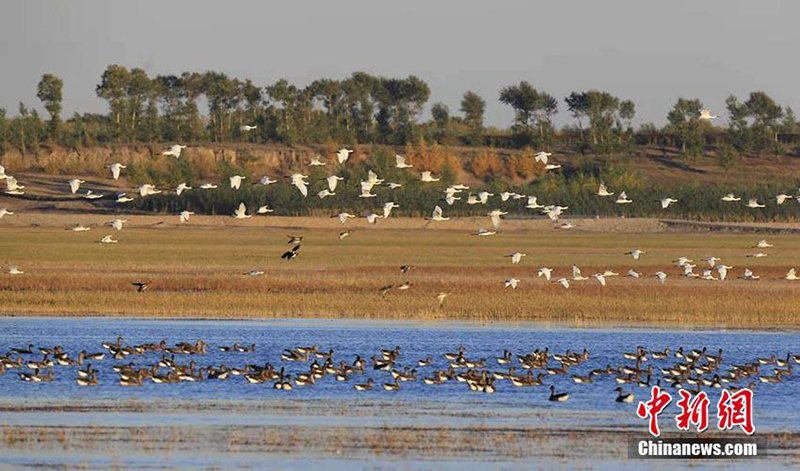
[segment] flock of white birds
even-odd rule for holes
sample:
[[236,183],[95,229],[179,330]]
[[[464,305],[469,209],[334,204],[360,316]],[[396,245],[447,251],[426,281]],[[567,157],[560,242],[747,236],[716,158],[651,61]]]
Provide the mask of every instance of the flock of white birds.
[[[480,191],[474,194],[469,191],[464,202],[468,205],[486,205],[496,196],[502,201],[523,200],[526,209],[539,210],[553,222],[556,228],[569,229],[574,226],[569,221],[559,224],[559,219],[569,207],[555,204],[539,204],[538,197],[505,191],[498,194]],[[698,274],[693,270],[698,266],[688,257],[679,257],[675,262],[684,276],[703,280],[724,281],[733,267],[721,263],[721,258],[712,256],[702,260],[709,265]],[[571,277],[557,277],[553,281],[568,289],[572,283],[593,279],[602,286],[606,286],[608,278],[620,275],[610,269],[585,277],[578,266],[573,266]],[[373,190],[376,186],[384,185],[393,191],[403,186],[399,183],[387,182],[370,169],[365,180],[360,182],[360,198],[377,198]],[[184,182],[172,190],[162,190],[151,184],[138,185],[138,193],[141,198],[174,190],[176,196],[193,189]],[[480,228],[473,235],[483,237],[497,234],[505,211],[494,209],[487,213],[493,229]],[[298,172],[284,178],[304,197],[308,197],[310,184],[307,175]],[[455,184],[445,187],[443,201],[450,206],[463,199],[460,195],[470,189],[464,184]],[[624,190],[616,194],[601,182],[595,195],[601,198],[615,197],[615,204],[622,205],[633,203]],[[5,193],[14,196],[24,195],[24,187],[0,165],[0,178],[4,178],[7,186]],[[392,201],[388,201],[377,212],[369,212],[364,216],[369,224],[376,224],[377,220],[389,218],[393,209],[400,207]],[[320,199],[336,196],[336,189],[344,178],[333,174],[324,179],[328,186],[316,193]],[[532,157],[548,171],[561,167],[549,161],[550,153],[541,150]],[[354,150],[343,148],[336,152],[333,161],[340,166],[345,165]],[[427,221],[432,222],[449,220],[441,206],[436,205]],[[107,166],[114,181],[118,180],[126,166],[117,162]],[[186,145],[174,144],[162,154],[180,158]],[[232,215],[236,219],[252,218],[245,204],[241,203]],[[77,195],[85,181],[78,178],[67,181],[71,194]],[[229,178],[230,189],[239,190],[247,176],[234,175]],[[779,194],[775,196],[776,205],[781,205],[794,198],[800,204],[800,195]],[[395,168],[410,169],[414,166],[403,156],[395,155]],[[536,274],[550,282],[553,277],[553,268],[539,267]],[[430,183],[441,181],[429,171],[422,171],[420,177],[421,182]],[[118,217],[107,224],[119,232],[128,221]],[[679,201],[671,196],[659,200],[661,208],[665,210]],[[740,279],[752,281],[760,279],[751,269],[745,268]],[[307,165],[313,167],[329,165],[318,155],[311,158]],[[626,253],[636,262],[647,253],[639,248]],[[342,212],[332,216],[344,224],[356,215]],[[181,224],[188,223],[193,212],[184,209],[178,215]],[[116,203],[123,204],[135,200],[124,193],[116,193]],[[509,278],[503,281],[504,286],[515,289],[520,285],[520,279]],[[509,255],[512,264],[519,264],[526,253],[515,252]],[[766,207],[755,198],[750,198],[745,205],[753,209]],[[107,196],[87,190],[83,196],[90,201]],[[743,199],[730,192],[721,199],[732,204]],[[97,241],[104,244],[115,244],[120,241],[109,234]],[[279,182],[264,175],[256,184],[267,186]],[[796,270],[792,267],[783,278],[787,280],[799,280]],[[299,249],[299,244],[282,257],[291,260],[297,256]],[[667,282],[667,275],[663,270],[653,274],[662,284]],[[266,205],[256,208],[255,214],[267,214],[274,211]],[[219,188],[217,183],[203,183],[198,189],[209,190]],[[754,248],[764,249],[773,247],[765,240],[759,240]],[[0,220],[15,213],[6,208],[0,208]],[[79,232],[92,230],[90,226],[77,225],[69,229]],[[643,274],[630,268],[626,276],[639,279]],[[8,273],[15,275],[24,274],[17,266],[11,266]],[[767,257],[763,251],[746,255],[753,258]],[[448,293],[441,293],[437,297],[441,306]],[[714,119],[706,109],[700,119]],[[347,237],[350,233],[346,230],[339,234],[340,239]],[[243,131],[251,131],[256,126],[242,126]],[[263,274],[263,271],[252,271],[247,274]]]

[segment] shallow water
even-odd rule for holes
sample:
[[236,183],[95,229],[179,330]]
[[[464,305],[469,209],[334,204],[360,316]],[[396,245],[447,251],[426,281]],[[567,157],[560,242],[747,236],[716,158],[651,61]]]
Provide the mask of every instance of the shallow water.
[[[107,359],[91,363],[99,372],[99,387],[81,388],[74,381],[78,367],[55,367],[56,379],[50,383],[31,384],[19,380],[14,369],[0,376],[0,404],[7,408],[0,415],[0,423],[12,425],[82,425],[111,422],[116,425],[227,425],[256,426],[289,424],[311,426],[427,426],[472,427],[476,426],[581,429],[614,427],[646,432],[645,422],[634,417],[635,404],[616,404],[615,379],[605,375],[588,385],[574,384],[569,375],[545,376],[545,388],[516,388],[506,381],[498,381],[496,394],[472,393],[464,383],[452,381],[434,387],[418,381],[401,383],[401,391],[355,391],[351,385],[372,376],[377,386],[392,379],[388,372],[370,370],[341,383],[327,376],[312,387],[296,387],[290,392],[272,390],[271,383],[253,386],[237,375],[226,380],[161,385],[146,381],[142,387],[121,387],[111,366],[116,363],[154,364],[161,356],[154,352],[121,360]],[[727,367],[775,354],[800,353],[800,332],[606,330],[554,328],[533,325],[509,326],[461,324],[308,320],[248,321],[170,320],[97,318],[0,318],[0,353],[12,347],[61,345],[73,357],[82,349],[99,353],[101,343],[122,335],[124,345],[166,340],[169,345],[203,339],[210,345],[206,355],[175,355],[179,364],[244,366],[269,362],[292,373],[308,370],[308,363],[285,362],[279,357],[282,349],[311,345],[335,351],[334,359],[352,361],[357,354],[368,359],[382,348],[402,348],[397,366],[417,368],[419,378],[448,365],[442,354],[463,345],[468,359],[487,358],[488,370],[504,370],[494,359],[506,348],[518,355],[547,347],[553,352],[590,350],[590,360],[570,370],[570,374],[585,375],[594,368],[630,363],[620,353],[633,351],[638,344],[652,350],[705,348],[712,352],[724,348],[723,372]],[[780,384],[758,384],[755,394],[754,420],[758,431],[800,431],[800,411],[784,405],[796,403],[800,397],[796,373]],[[137,412],[92,410],[92,404],[164,404],[163,409]],[[13,411],[13,406],[55,406],[63,404],[82,404],[91,406],[81,412]],[[257,344],[255,353],[225,353],[216,348],[239,341],[242,345]],[[572,394],[568,402],[555,404],[548,401],[549,385]],[[662,418],[662,430],[675,431],[673,418],[678,409],[673,403]],[[623,384],[624,390],[636,393],[636,401],[650,395],[648,389]],[[650,360],[655,369],[677,362],[674,356],[667,360]],[[710,414],[713,420],[719,390],[712,388]],[[10,465],[25,458],[11,454],[0,462]],[[432,366],[416,367],[417,360],[432,356]],[[273,462],[292,468],[292,457],[282,457]],[[256,458],[242,460],[260,468]],[[462,468],[458,459],[451,466]],[[350,466],[334,465],[341,470]]]

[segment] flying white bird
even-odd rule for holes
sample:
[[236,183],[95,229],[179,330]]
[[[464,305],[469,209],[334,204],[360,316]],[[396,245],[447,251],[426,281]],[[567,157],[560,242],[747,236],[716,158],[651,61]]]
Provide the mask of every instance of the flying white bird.
[[6,178],[7,176],[5,172],[5,167],[1,165],[0,166],[0,178]]
[[431,220],[436,221],[445,221],[450,219],[449,217],[445,217],[443,216],[443,212],[440,206],[436,205],[434,209],[432,215]]
[[572,277],[573,281],[581,281],[588,280],[589,278],[582,275],[580,268],[574,265],[573,264],[572,271]]
[[10,211],[6,208],[2,208],[1,210],[0,208],[0,219],[7,215],[12,215],[15,213]]
[[534,158],[536,162],[541,162],[542,164],[547,165],[548,161],[548,157],[552,155],[552,153],[549,153],[544,151],[540,151],[534,155]]
[[435,182],[440,181],[440,178],[433,178],[430,171],[423,171],[421,175],[421,181],[424,182]]
[[343,212],[336,215],[332,216],[338,218],[341,223],[341,224],[345,224],[349,218],[355,218],[355,216],[351,214],[344,212]]
[[445,198],[445,200],[447,204],[452,206],[456,201],[461,200],[461,198],[460,197],[456,197],[450,194],[448,194]]
[[619,194],[619,195],[615,202],[617,204],[627,204],[632,203],[632,200],[628,199],[628,198],[625,191],[624,191]]
[[606,280],[604,275],[600,273],[597,273],[592,276],[599,282],[601,286],[605,287],[606,285]]
[[306,197],[308,193],[307,187],[308,183],[304,179],[309,178],[299,173],[291,174],[291,184],[295,186],[299,190],[303,197]]
[[185,210],[179,214],[181,223],[185,223],[189,221],[191,215],[193,215],[196,213]]
[[234,175],[229,178],[230,184],[231,189],[234,189],[239,190],[241,186],[242,182],[247,177],[238,175]]
[[113,180],[118,180],[120,176],[121,172],[122,169],[126,169],[128,167],[120,163],[114,163],[106,167],[111,170]]
[[332,192],[334,192],[337,186],[339,181],[343,181],[344,179],[345,178],[335,175],[331,175],[326,178],[329,190]]
[[407,168],[411,168],[414,166],[412,165],[407,163],[405,157],[398,154],[395,155],[396,163],[395,167],[398,168],[402,169]]
[[102,198],[105,196],[102,194],[98,194],[94,193],[90,190],[87,190],[86,194],[84,196],[85,199],[93,200]]
[[791,195],[783,194],[779,194],[777,195],[776,196],[776,201],[777,205],[781,205],[788,199],[792,199]]
[[497,234],[497,231],[491,231],[482,227],[478,229],[476,233],[475,233],[471,235],[478,236],[489,236]]
[[383,183],[385,179],[380,179],[374,171],[370,170],[368,172],[368,176],[367,181],[374,185],[379,185]]
[[549,171],[549,170],[553,170],[558,169],[563,167],[559,164],[546,164],[544,168]]
[[323,189],[317,193],[317,196],[321,199],[323,199],[328,196],[334,196],[337,194],[327,189]]
[[375,197],[378,195],[371,193],[372,184],[368,182],[361,182],[361,192],[359,195],[360,198],[370,198]]
[[103,244],[111,244],[118,243],[118,240],[112,239],[114,238],[110,235],[107,235],[103,237],[99,242]]
[[133,201],[135,199],[126,196],[126,193],[118,193],[116,202],[119,203],[125,203]]
[[257,210],[257,214],[265,214],[269,213],[274,212],[274,210],[269,208],[267,205],[261,205]]
[[481,204],[480,200],[477,196],[470,193],[467,197],[467,199],[466,204],[470,205],[474,205]]
[[544,208],[544,206],[537,203],[538,196],[528,196],[527,199],[527,203],[526,208],[529,209],[535,209]]
[[753,271],[748,268],[744,270],[744,273],[741,279],[753,281],[760,279],[760,276],[756,275],[754,275]]
[[793,281],[800,280],[800,277],[797,276],[795,268],[790,268],[784,278],[784,279]]
[[613,196],[614,194],[613,192],[609,192],[605,184],[606,183],[601,182],[598,189],[597,194],[599,196],[605,197],[606,196]]
[[311,160],[309,164],[311,166],[324,166],[327,164],[319,159],[322,158],[318,155],[315,155]]
[[700,279],[710,281],[719,281],[719,279],[713,276],[712,271],[711,269],[705,269],[702,274],[700,278]]
[[393,209],[395,209],[401,207],[393,202],[388,202],[384,204],[383,209],[383,217],[384,219],[388,219]]
[[399,188],[403,186],[402,184],[392,182],[388,182],[387,185],[389,188],[393,190]]
[[115,230],[119,231],[123,229],[123,225],[128,222],[127,220],[118,218],[108,222],[107,224],[114,228]]
[[263,177],[259,180],[259,184],[264,185],[262,186],[267,186],[269,185],[277,182],[277,180],[271,180],[269,176],[261,176]]
[[233,217],[236,219],[244,219],[252,217],[252,215],[246,215],[247,209],[244,203],[242,202],[235,211]]
[[24,271],[18,270],[20,269],[16,266],[10,266],[9,270],[9,274],[12,275],[17,275],[24,274]]
[[513,197],[513,193],[504,191],[499,194],[500,197],[503,202],[507,201],[512,195]]
[[748,258],[763,258],[768,256],[768,255],[762,252],[757,252],[759,253],[749,254],[745,256]]
[[68,182],[72,194],[76,194],[80,188],[81,184],[85,183],[85,181],[75,178],[77,179],[72,179]]
[[638,249],[636,249],[626,253],[626,255],[630,255],[634,260],[639,260],[641,256],[641,255],[646,254],[646,252]]
[[566,289],[568,289],[570,286],[569,280],[566,278],[563,277],[556,280],[556,282],[560,284]]
[[677,266],[681,267],[684,265],[689,264],[693,262],[693,260],[683,256],[682,256],[677,259],[673,261]]
[[91,227],[79,225],[74,226],[76,227],[71,228],[72,231],[77,232],[82,232],[91,230]]
[[516,289],[520,281],[519,279],[514,278],[510,278],[503,281],[505,287],[511,287],[512,289]]
[[343,164],[346,160],[347,161],[351,153],[355,151],[344,148],[343,148],[336,152],[336,154],[337,160],[339,164]]
[[721,264],[714,269],[718,272],[720,281],[724,281],[726,279],[728,270],[730,270],[734,267]]
[[709,267],[714,268],[717,262],[721,260],[721,258],[713,256],[703,259],[708,263]]
[[161,190],[156,190],[155,186],[151,184],[143,184],[138,187],[139,193],[141,197],[144,197],[161,193]]
[[257,126],[255,125],[241,125],[239,129],[244,132],[248,132],[257,129]]
[[632,269],[629,269],[627,272],[627,276],[632,278],[639,279],[641,275],[641,273],[636,271]]
[[706,109],[701,109],[699,119],[702,120],[711,120],[716,119],[719,117],[715,115],[711,115],[711,114],[710,110]]
[[619,276],[619,273],[615,272],[614,271],[610,269],[606,269],[602,274],[604,277],[608,277]]
[[755,247],[760,248],[768,248],[773,247],[773,244],[768,243],[766,239],[761,239],[756,243]]
[[545,267],[542,267],[538,268],[537,273],[538,277],[540,277],[544,276],[547,281],[550,281],[553,269],[551,268]]
[[370,212],[365,217],[368,223],[371,224],[375,224],[377,220],[378,219],[383,217],[374,213]]
[[663,284],[666,284],[667,274],[662,271],[659,271],[655,273],[655,277]]
[[177,144],[171,146],[169,150],[162,152],[163,155],[171,155],[175,157],[175,158],[179,158],[182,152],[182,150],[186,148],[186,146]]
[[492,211],[488,213],[488,214],[495,229],[499,228],[499,226],[501,222],[501,216],[509,214],[507,213],[509,212],[504,212],[499,209],[496,209]]
[[763,208],[766,206],[758,203],[757,198],[750,198],[746,206],[749,208]]
[[492,196],[494,196],[494,194],[484,191],[480,191],[477,195],[481,203],[481,204],[485,204],[488,202],[488,198]]
[[727,202],[736,202],[741,201],[741,197],[735,197],[733,193],[729,193],[727,194],[721,198],[722,201]]
[[676,203],[679,201],[678,200],[668,197],[664,198],[663,197],[660,201],[662,209],[667,209],[672,203]]
[[508,255],[506,255],[506,257],[510,257],[511,259],[512,264],[516,264],[520,263],[521,259],[527,255],[526,253],[516,252],[513,253]]
[[180,196],[184,191],[192,189],[192,187],[190,187],[184,182],[185,183],[181,183],[176,187],[175,191],[178,196]]

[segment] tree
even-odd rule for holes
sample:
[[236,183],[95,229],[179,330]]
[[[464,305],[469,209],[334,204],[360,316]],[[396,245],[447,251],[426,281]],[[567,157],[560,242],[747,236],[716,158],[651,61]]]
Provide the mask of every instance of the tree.
[[464,115],[464,123],[469,127],[469,133],[467,137],[468,143],[474,145],[482,143],[483,131],[483,121],[486,103],[476,92],[468,91],[464,93],[461,102],[461,110]]
[[781,124],[780,120],[784,115],[783,108],[763,91],[751,92],[746,102],[742,102],[736,97],[731,94],[725,102],[729,113],[730,124],[727,130],[728,136],[734,146],[743,151],[752,149],[759,152],[769,149],[777,150],[777,135]]
[[515,112],[515,125],[520,144],[527,144],[533,135],[534,125],[538,130],[538,137],[543,141],[546,136],[546,132],[552,128],[552,118],[557,111],[557,100],[547,93],[537,91],[528,81],[523,81],[519,84],[505,87],[500,91],[500,102],[512,107]]
[[441,128],[445,128],[449,124],[450,118],[449,108],[445,104],[440,102],[437,102],[432,105],[431,113],[433,120],[437,127]]
[[689,99],[679,98],[673,108],[668,114],[667,118],[668,124],[667,128],[676,135],[680,143],[682,153],[686,156],[698,156],[702,151],[704,143],[704,136],[701,119],[699,119],[703,105],[699,99]]
[[588,120],[591,142],[593,146],[605,143],[612,133],[615,124],[619,118],[624,118],[621,113],[621,104],[625,103],[625,115],[635,112],[632,102],[622,102],[619,98],[607,92],[595,90],[585,92],[572,92],[565,100],[570,112],[578,121],[580,128],[583,132],[583,120]]
[[118,134],[123,127],[122,119],[125,109],[126,87],[131,73],[124,67],[114,64],[108,66],[101,77],[101,82],[96,88],[96,92],[99,97],[108,101],[111,113],[112,122],[114,123]]
[[44,106],[50,116],[49,127],[49,133],[53,136],[57,134],[60,121],[60,115],[62,108],[62,95],[63,81],[59,78],[51,74],[44,74],[39,81],[37,88],[37,96]]

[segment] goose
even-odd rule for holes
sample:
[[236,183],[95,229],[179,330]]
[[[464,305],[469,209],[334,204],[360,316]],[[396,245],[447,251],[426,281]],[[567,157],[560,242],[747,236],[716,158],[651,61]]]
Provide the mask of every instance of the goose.
[[604,197],[609,196],[613,196],[614,194],[613,192],[609,192],[605,184],[606,183],[601,182],[598,189],[597,194],[599,196]]
[[358,391],[374,390],[373,389],[374,380],[372,378],[368,378],[366,382],[367,383],[355,384],[354,385],[354,389]]
[[703,120],[708,120],[708,121],[719,118],[715,115],[711,115],[711,114],[710,110],[706,109],[700,109],[700,114],[698,119]]
[[330,192],[334,192],[337,186],[339,181],[343,181],[344,179],[345,178],[335,175],[330,175],[325,179],[327,182]]
[[379,185],[383,183],[384,181],[383,179],[379,179],[376,173],[372,170],[368,170],[368,176],[367,180],[370,184],[375,185]]
[[388,181],[387,186],[392,190],[402,187],[404,185],[397,183],[393,182],[389,182]]
[[128,197],[127,198],[126,193],[118,193],[117,196],[116,202],[119,203],[125,203],[130,202],[134,200],[134,198]]
[[682,256],[677,259],[673,261],[678,267],[681,267],[687,264],[689,264],[693,262],[693,260]]
[[137,288],[137,292],[143,292],[147,290],[149,286],[149,282],[135,282],[131,284]]
[[290,176],[291,184],[297,188],[303,197],[307,196],[308,192],[307,188],[308,184],[304,179],[309,178],[299,173],[295,173]]
[[360,198],[373,198],[377,196],[376,194],[371,193],[371,190],[372,184],[368,182],[361,182],[361,193],[357,196]]
[[0,178],[6,178],[7,176],[5,172],[5,167],[1,165],[0,166]]
[[562,168],[562,165],[558,164],[549,164],[545,165],[544,169],[548,171],[557,169]]
[[679,200],[668,197],[660,199],[661,208],[663,209],[667,209],[671,204],[679,202],[677,201]]
[[424,182],[436,182],[440,181],[440,178],[436,178],[432,177],[431,172],[432,171],[423,171],[421,175],[421,181]]
[[350,156],[354,151],[349,149],[343,148],[336,152],[336,157],[339,164],[343,164],[346,160],[347,161]]
[[711,269],[706,269],[702,271],[704,272],[703,273],[700,278],[704,280],[711,281],[718,281],[719,279],[713,276],[712,271]]
[[184,191],[192,189],[192,187],[188,186],[185,182],[181,182],[175,189],[175,191],[176,195],[180,196]]
[[180,219],[180,223],[185,223],[189,221],[190,217],[190,216],[196,214],[193,212],[184,210],[180,213],[179,214]]
[[525,207],[528,209],[537,209],[544,208],[544,206],[539,204],[537,200],[538,200],[538,196],[528,196],[527,199],[527,203]]
[[10,266],[9,271],[8,273],[11,275],[20,275],[25,273],[24,271],[20,270],[19,269],[17,266]]
[[624,393],[622,387],[618,387],[614,390],[618,392],[618,395],[615,400],[618,403],[632,403],[634,398],[634,394],[630,393]]
[[412,285],[412,283],[408,281],[405,281],[405,282],[399,285],[398,285],[396,289],[401,290],[408,290]]
[[257,129],[257,125],[250,125],[244,124],[246,125],[242,125],[239,127],[240,131],[247,132]]
[[493,225],[496,229],[499,228],[501,220],[501,216],[507,215],[509,213],[507,212],[502,211],[499,209],[495,209],[488,213],[488,215],[490,218]]
[[492,231],[488,230],[482,227],[477,230],[477,232],[472,234],[472,235],[481,237],[488,236],[496,235],[498,231]]
[[80,386],[84,387],[89,386],[94,386],[98,385],[98,381],[96,373],[93,373],[85,377],[79,377],[75,379],[76,383]]
[[500,197],[502,202],[506,202],[512,195],[513,197],[513,193],[505,191],[499,194]]
[[793,281],[800,280],[800,277],[797,276],[795,268],[790,268],[784,278],[784,279]]
[[458,201],[462,199],[460,197],[456,197],[452,195],[448,195],[445,197],[445,201],[448,205],[452,206],[456,201]]
[[231,189],[239,190],[241,187],[242,182],[247,178],[245,176],[235,175],[234,175],[229,177],[229,181]]
[[295,258],[299,255],[299,251],[301,247],[299,244],[287,251],[282,254],[281,258],[287,260],[291,260]]
[[218,185],[211,183],[205,183],[200,185],[200,189],[207,190],[217,189],[218,187]]
[[7,189],[5,192],[6,194],[15,195],[22,195],[25,193],[19,190],[25,189],[25,186],[19,184],[17,179],[12,176],[6,176],[6,181]]
[[277,182],[277,180],[273,180],[268,176],[265,175],[260,179],[258,183],[263,186],[267,186],[269,185]]
[[345,224],[346,223],[348,219],[355,218],[355,216],[346,212],[341,212],[331,217],[334,218],[338,218],[341,224]]
[[119,241],[115,239],[110,235],[107,235],[98,241],[103,244],[114,244],[119,242]]
[[520,281],[519,279],[514,278],[511,278],[504,280],[504,286],[507,287],[511,287],[512,289],[516,289]]
[[470,205],[474,205],[481,204],[480,200],[477,196],[470,193],[467,197],[466,204]]
[[521,259],[527,255],[526,253],[516,252],[513,253],[505,256],[506,257],[510,257],[511,259],[512,264],[516,264],[520,263]]
[[783,194],[779,194],[775,196],[777,205],[782,205],[787,199],[791,199],[792,197],[791,195]]
[[383,217],[374,213],[370,212],[365,216],[365,217],[368,223],[371,224],[376,224],[377,219],[381,218]]
[[755,248],[770,248],[774,246],[773,244],[768,243],[766,239],[761,239],[756,243]]
[[445,292],[441,292],[436,296],[438,304],[440,308],[443,307],[445,300],[449,295],[450,294]]
[[317,195],[320,199],[324,199],[326,197],[330,196],[334,196],[337,194],[327,189],[323,189],[317,193]]
[[14,212],[9,211],[7,208],[0,208],[0,219],[7,215],[14,215]]
[[118,218],[108,222],[107,225],[109,225],[115,229],[115,230],[119,231],[123,229],[123,225],[128,222],[127,220]]
[[667,274],[662,271],[657,271],[654,276],[660,281],[662,285],[666,283],[667,275]]
[[118,180],[120,176],[121,172],[122,169],[126,169],[128,167],[120,163],[114,163],[106,167],[110,169],[110,172],[111,170],[113,180]]
[[397,379],[392,383],[383,383],[383,389],[387,391],[398,391],[400,388],[400,386]]
[[714,269],[718,272],[718,273],[720,281],[724,281],[726,279],[728,270],[730,270],[734,267],[721,264]]
[[708,264],[710,268],[714,268],[716,266],[717,262],[721,260],[721,258],[713,256],[704,259]]
[[766,206],[758,203],[757,198],[751,198],[746,205],[749,208],[763,208]]
[[80,188],[81,184],[85,183],[85,181],[75,178],[77,179],[72,179],[68,181],[69,186],[72,194],[76,194]]
[[489,197],[494,196],[494,194],[484,191],[482,191],[477,194],[478,198],[482,205],[483,204],[487,204]]
[[615,202],[617,204],[627,204],[632,203],[632,199],[631,201],[627,196],[625,191],[624,191],[619,194],[619,195]]
[[570,285],[569,281],[567,278],[563,277],[558,279],[557,278],[556,282],[562,285],[565,289],[569,289]]
[[727,202],[736,202],[741,201],[741,197],[735,197],[733,193],[729,193],[727,194],[721,198],[722,201]]
[[391,213],[392,209],[395,209],[400,207],[399,205],[394,203],[395,202],[388,202],[384,204],[383,209],[383,219],[388,219]]
[[639,279],[641,275],[641,273],[636,271],[632,269],[629,269],[626,274],[627,276],[632,278]]
[[406,157],[398,154],[395,154],[395,167],[400,169],[411,168],[414,166],[406,162]]
[[584,281],[589,279],[588,277],[584,277],[581,272],[580,268],[574,265],[572,267],[572,280],[575,281]]
[[149,196],[161,193],[161,190],[157,190],[155,186],[151,184],[143,184],[138,187],[138,191],[141,197]]
[[537,269],[537,276],[540,277],[544,276],[546,280],[546,281],[550,281],[552,274],[553,269],[551,268],[545,267],[541,267]]
[[541,162],[542,164],[547,165],[548,161],[548,157],[552,155],[552,153],[550,153],[543,151],[541,151],[533,155],[535,161],[537,162]]
[[631,251],[626,253],[626,255],[630,255],[634,260],[639,260],[641,256],[641,255],[646,254],[646,252],[638,249],[635,249]]
[[690,264],[687,264],[683,265],[683,271],[682,275],[688,277],[697,277],[698,275],[693,272],[693,270],[696,266],[697,265]]
[[741,279],[752,281],[759,280],[760,276],[754,274],[751,269],[748,268],[744,270],[744,273]]
[[342,240],[350,235],[350,231],[346,230],[339,233],[338,236],[339,239]]
[[242,202],[235,211],[233,217],[236,219],[244,219],[252,217],[252,215],[246,215],[247,209],[244,203]]
[[33,354],[34,344],[29,344],[27,348],[19,348],[15,347],[10,349],[10,352],[22,355],[23,354]]
[[287,245],[293,244],[297,244],[301,243],[304,239],[304,237],[303,236],[291,235],[287,235]]
[[557,393],[555,392],[555,388],[552,384],[550,387],[550,395],[548,400],[552,402],[566,402],[569,398],[569,393]]
[[614,271],[610,269],[606,269],[603,273],[603,276],[608,277],[619,276],[619,273]]
[[440,206],[436,205],[434,209],[432,215],[431,220],[434,221],[446,221],[450,219],[449,217],[445,217],[443,216],[443,212]]
[[762,252],[758,252],[758,253],[747,254],[746,257],[749,258],[763,258],[768,256],[767,254]]
[[323,166],[328,165],[320,160],[321,156],[317,155],[315,155],[311,160],[308,165],[311,166]]
[[596,273],[592,276],[600,283],[601,286],[605,287],[606,285],[606,280],[604,275],[600,273]]
[[267,205],[262,205],[256,210],[257,214],[265,214],[274,212],[274,210],[269,208]]
[[265,274],[265,271],[261,270],[253,270],[246,272],[243,274],[250,276],[261,276]]
[[84,196],[85,199],[93,200],[102,198],[105,196],[102,194],[98,194],[94,193],[90,190],[87,190],[86,194]]
[[169,150],[162,152],[162,155],[170,155],[176,158],[179,158],[182,152],[182,150],[186,148],[186,145],[175,144],[171,146]]
[[588,376],[586,376],[572,375],[571,377],[574,383],[579,384],[588,384],[593,383],[593,378],[596,374],[594,372],[590,372]]

